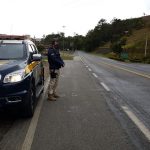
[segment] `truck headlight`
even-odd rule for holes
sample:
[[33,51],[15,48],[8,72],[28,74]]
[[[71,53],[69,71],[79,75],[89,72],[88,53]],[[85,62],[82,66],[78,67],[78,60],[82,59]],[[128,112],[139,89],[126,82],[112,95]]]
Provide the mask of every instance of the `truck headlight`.
[[18,82],[23,80],[25,76],[25,71],[26,70],[23,69],[10,73],[6,75],[3,82],[6,83],[13,83]]

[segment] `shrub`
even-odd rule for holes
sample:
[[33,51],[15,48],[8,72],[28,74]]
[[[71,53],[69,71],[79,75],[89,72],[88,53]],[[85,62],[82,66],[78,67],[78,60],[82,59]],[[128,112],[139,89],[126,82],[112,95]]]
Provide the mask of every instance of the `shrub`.
[[37,45],[38,51],[40,52],[44,51],[45,47],[42,45]]

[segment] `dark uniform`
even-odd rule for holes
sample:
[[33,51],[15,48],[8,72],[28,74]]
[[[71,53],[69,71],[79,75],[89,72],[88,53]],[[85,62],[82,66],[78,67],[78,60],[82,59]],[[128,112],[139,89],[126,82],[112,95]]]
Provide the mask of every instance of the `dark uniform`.
[[50,73],[50,80],[48,88],[48,94],[49,100],[56,100],[54,99],[58,97],[58,95],[56,94],[56,90],[58,83],[60,72],[59,68],[60,69],[62,67],[64,67],[64,63],[61,57],[60,56],[59,49],[56,49],[51,47],[51,48],[48,49],[48,58]]

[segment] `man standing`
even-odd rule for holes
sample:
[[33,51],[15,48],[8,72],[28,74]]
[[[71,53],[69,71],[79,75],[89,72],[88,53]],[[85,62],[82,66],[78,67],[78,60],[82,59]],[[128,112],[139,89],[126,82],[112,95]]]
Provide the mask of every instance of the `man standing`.
[[56,90],[58,83],[58,81],[60,73],[60,68],[63,67],[64,67],[64,63],[60,55],[59,50],[59,46],[57,41],[52,41],[52,43],[49,49],[48,50],[48,58],[50,73],[50,80],[48,88],[48,100],[52,100],[50,101],[57,100],[55,99],[60,97],[56,94]]

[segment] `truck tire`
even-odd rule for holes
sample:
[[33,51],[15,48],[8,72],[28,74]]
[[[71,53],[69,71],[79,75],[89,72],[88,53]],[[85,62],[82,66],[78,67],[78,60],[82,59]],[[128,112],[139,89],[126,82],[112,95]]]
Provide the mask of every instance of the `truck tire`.
[[30,88],[27,99],[26,100],[23,111],[24,111],[23,114],[24,117],[28,117],[29,118],[33,116],[35,107],[36,92],[36,89],[34,84],[32,81]]

